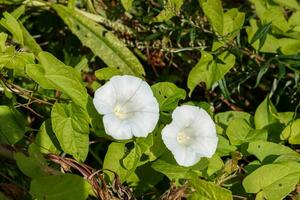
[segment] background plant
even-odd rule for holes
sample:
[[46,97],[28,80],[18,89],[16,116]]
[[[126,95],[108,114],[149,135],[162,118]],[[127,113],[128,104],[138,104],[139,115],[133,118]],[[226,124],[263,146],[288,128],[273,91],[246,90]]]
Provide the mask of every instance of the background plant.
[[[297,189],[300,173],[299,161],[300,125],[298,113],[299,99],[300,4],[295,0],[253,0],[249,1],[191,0],[142,1],[138,0],[107,1],[81,0],[76,1],[0,0],[1,17],[0,24],[0,160],[0,199],[112,199],[182,199],[297,199],[299,195]],[[160,105],[160,122],[149,137],[119,142],[105,135],[101,117],[94,109],[92,101],[93,92],[113,76],[119,74],[128,74],[144,78],[152,87],[153,92]],[[179,167],[162,142],[160,132],[163,127],[170,122],[172,110],[183,103],[197,105],[207,110],[216,121],[219,140],[217,152],[211,159],[203,159],[193,167]]]

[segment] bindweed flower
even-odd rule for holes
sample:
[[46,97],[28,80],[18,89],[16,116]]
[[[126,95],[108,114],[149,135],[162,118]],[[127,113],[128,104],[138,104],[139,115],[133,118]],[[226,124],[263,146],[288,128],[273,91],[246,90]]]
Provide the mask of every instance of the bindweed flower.
[[108,82],[98,89],[96,90],[93,102],[96,109],[100,114],[103,114],[103,122],[106,133],[114,138],[119,140],[132,138],[133,136],[138,137],[146,137],[155,127],[159,118],[159,106],[157,100],[154,98],[153,93],[149,85],[141,79],[133,76],[126,75],[122,76],[114,76]]
[[203,157],[211,157],[215,153],[218,141],[215,124],[207,112],[199,107],[187,105],[177,107],[172,114],[172,121],[169,125],[165,126],[162,132],[162,138],[167,148],[171,151],[174,156],[177,163],[182,166],[191,166],[195,164]]

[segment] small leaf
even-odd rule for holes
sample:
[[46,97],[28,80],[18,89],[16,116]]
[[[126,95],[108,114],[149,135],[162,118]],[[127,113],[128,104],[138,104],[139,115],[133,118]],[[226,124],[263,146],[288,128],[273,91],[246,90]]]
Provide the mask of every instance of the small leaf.
[[114,142],[109,145],[107,152],[105,156],[103,167],[103,169],[109,176],[111,181],[112,180],[114,179],[114,174],[110,172],[110,170],[114,172],[118,175],[121,180],[121,182],[125,182],[127,177],[128,170],[121,164],[122,160],[126,155],[126,143],[120,143]]
[[166,21],[170,19],[177,14],[180,10],[180,9],[184,2],[184,0],[167,0],[166,5],[165,5],[163,10],[159,13],[159,15],[155,17],[154,21],[159,22],[161,22]]
[[0,105],[0,125],[1,123],[0,130],[0,142],[6,144],[14,144],[18,142],[19,140],[23,138],[24,134],[26,131],[25,125],[25,121],[20,113],[16,110],[4,105]]
[[191,193],[189,197],[190,200],[221,200],[219,199],[226,200],[232,200],[233,198],[230,190],[228,190],[217,185],[211,182],[208,182],[197,177],[194,177],[193,179],[189,181],[189,185],[193,188],[194,188],[194,192]]
[[260,40],[260,46],[262,47],[266,39],[266,37],[269,32],[271,28],[272,23],[270,22],[266,24],[258,28],[258,29],[254,34],[250,42],[250,44],[252,44],[258,40]]
[[132,8],[132,5],[134,0],[121,0],[121,2],[125,10],[128,11]]
[[214,60],[212,55],[208,53],[203,51],[201,57],[201,58],[194,68],[190,71],[187,84],[188,84],[188,88],[190,89],[189,95],[190,97],[194,89],[199,83],[204,82],[206,83],[207,90],[208,89],[212,88],[213,84],[222,79],[227,72],[234,66],[235,62],[235,56],[227,52],[224,52],[224,53],[220,55],[218,59],[224,63],[218,63]]
[[83,178],[77,175],[69,174],[64,174],[62,175],[51,176],[39,177],[35,178],[31,183],[30,188],[30,192],[35,199],[52,200],[75,200],[73,199],[80,200],[86,200],[89,194],[92,189],[90,184]]
[[55,103],[52,109],[51,118],[53,130],[58,140],[63,151],[71,155],[73,155],[76,160],[83,161],[86,159],[88,153],[89,145],[89,118],[85,110],[80,107],[73,104],[69,104]]
[[268,95],[264,100],[258,107],[256,110],[254,117],[254,121],[256,129],[261,129],[271,124],[278,122],[278,121],[276,118],[277,111],[275,107],[272,103]]
[[229,142],[225,137],[218,135],[218,144],[216,152],[218,155],[222,157],[223,156],[227,156],[231,154],[231,152],[233,152],[238,148],[234,146],[229,144]]
[[24,44],[24,42],[22,30],[18,22],[12,15],[7,12],[4,12],[3,15],[5,17],[0,20],[0,25],[1,25],[9,31],[13,36],[16,41],[23,46]]
[[122,73],[119,68],[113,67],[104,67],[106,68],[102,68],[96,71],[95,72],[95,76],[100,80],[108,80],[112,77],[116,75],[121,75]]
[[186,97],[186,93],[184,89],[178,88],[175,84],[168,82],[159,82],[161,83],[157,83],[152,86],[151,87],[155,97],[156,97],[160,106],[160,111],[169,111],[173,110],[177,106],[179,101],[182,100],[184,100]]
[[212,26],[215,32],[216,32],[220,35],[224,34],[223,33],[223,14],[224,16],[222,4],[220,0],[199,0],[201,6],[204,12]]
[[35,140],[35,145],[36,143],[41,153],[52,153],[56,154],[60,153],[59,146],[59,144],[52,129],[51,125],[51,121],[49,119],[45,121],[44,121],[41,126]]
[[119,40],[113,33],[105,29],[105,28],[86,17],[77,11],[55,3],[52,7],[64,21],[75,35],[79,38],[83,45],[87,46],[92,50],[94,54],[98,56],[110,67],[119,67],[123,74],[127,74],[134,75],[141,77],[145,74],[143,67],[139,61],[130,50],[126,47],[124,43]]
[[291,144],[300,144],[300,119],[297,119],[290,124],[282,131],[281,135],[281,139],[286,140],[288,139],[288,142]]
[[160,158],[153,162],[152,166],[151,167],[155,170],[167,176],[170,180],[174,180],[177,181],[180,179],[190,179],[197,175],[197,172],[206,168],[209,164],[208,159],[204,158],[201,159],[198,163],[191,167],[183,167],[178,165],[175,160],[172,154],[168,151],[166,151]]

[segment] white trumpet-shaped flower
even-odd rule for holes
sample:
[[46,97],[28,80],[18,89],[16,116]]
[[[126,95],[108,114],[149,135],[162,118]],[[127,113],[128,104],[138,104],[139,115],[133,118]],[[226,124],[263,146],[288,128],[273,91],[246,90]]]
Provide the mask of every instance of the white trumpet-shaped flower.
[[215,153],[218,141],[215,124],[207,112],[199,107],[187,105],[177,107],[172,114],[172,121],[169,125],[165,126],[162,132],[162,137],[163,141],[168,149],[172,152],[177,163],[182,166],[191,166],[195,164],[203,157],[211,157]]
[[154,98],[153,93],[149,85],[141,79],[133,76],[126,75],[122,76],[114,76],[108,82],[98,89],[96,90],[93,102],[96,109],[100,114],[103,114],[103,122],[106,133],[114,138],[119,140],[132,138],[133,136],[138,137],[146,137],[155,127],[159,118],[159,106],[157,100]]

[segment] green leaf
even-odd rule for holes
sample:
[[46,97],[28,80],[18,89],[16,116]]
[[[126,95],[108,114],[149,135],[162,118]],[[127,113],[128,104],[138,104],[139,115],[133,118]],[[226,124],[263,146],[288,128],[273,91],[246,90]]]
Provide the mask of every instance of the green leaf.
[[35,59],[34,54],[26,52],[18,51],[17,52],[13,46],[9,46],[11,47],[6,47],[5,52],[1,53],[0,54],[0,67],[2,66],[10,69],[14,69],[15,71],[19,71],[18,70],[23,72],[26,65],[29,64],[33,64]]
[[190,90],[189,97],[192,93],[194,89],[199,83],[204,82],[206,83],[207,90],[208,89],[212,88],[213,84],[222,79],[227,72],[234,66],[235,62],[235,56],[227,52],[225,52],[218,57],[223,63],[217,63],[217,62],[213,60],[213,56],[210,54],[204,51],[202,51],[201,59],[199,61],[196,65],[190,72],[188,77],[188,81],[187,83]]
[[[15,154],[15,156],[16,162],[20,170],[26,175],[32,178],[36,178],[44,176],[45,176],[51,172],[46,170],[49,170],[50,169],[47,164],[46,161],[41,153],[38,151],[38,147],[34,144],[31,144],[28,150],[29,154],[29,156],[24,155],[24,154],[19,152]],[[57,173],[60,173],[58,170]],[[54,170],[51,171],[52,173]]]
[[290,124],[282,131],[281,135],[281,139],[286,140],[291,144],[300,144],[300,119],[297,119]]
[[269,133],[265,130],[254,130],[247,121],[243,119],[238,118],[236,119],[235,119],[230,122],[226,131],[226,133],[232,145],[240,145],[247,142],[251,141],[260,140],[267,140],[268,134]]
[[275,107],[272,103],[268,95],[264,100],[258,107],[256,110],[254,117],[254,121],[256,129],[261,129],[271,124],[279,122],[278,121],[276,118],[277,111]]
[[121,0],[121,2],[125,10],[128,11],[132,8],[132,5],[134,0]]
[[256,31],[251,39],[250,44],[252,44],[258,40],[260,40],[259,47],[260,50],[261,48],[264,44],[266,40],[267,36],[267,35],[271,29],[271,27],[272,23],[270,22],[266,24],[261,26],[262,27],[259,27],[257,31]]
[[223,14],[224,16],[222,4],[220,0],[199,0],[201,6],[204,12],[212,26],[215,32],[222,36],[223,33]]
[[0,53],[5,52],[6,48],[6,43],[7,37],[8,35],[6,33],[2,32],[0,34]]
[[234,146],[229,144],[229,142],[225,137],[218,135],[219,141],[218,139],[218,144],[216,152],[218,155],[222,157],[223,156],[227,156],[231,154],[231,152],[233,152],[238,148]]
[[58,140],[63,151],[73,156],[76,160],[83,161],[86,159],[88,153],[89,145],[89,118],[85,110],[80,107],[73,104],[69,104],[55,103],[52,109],[51,115],[51,119],[53,130]]
[[262,166],[256,170],[246,177],[243,181],[243,186],[247,193],[257,193],[262,190],[266,199],[279,200],[283,199],[286,196],[292,191],[293,191],[295,187],[299,180],[300,172],[300,164],[296,162],[286,162],[288,163],[272,164]]
[[[49,89],[51,88],[60,90],[67,94],[76,104],[82,107],[86,107],[88,95],[84,85],[81,80],[81,76],[79,72],[75,69],[71,67],[67,66],[51,54],[47,52],[42,52],[38,54],[38,58],[40,65],[33,66],[29,66],[29,69],[27,69],[28,75],[34,80],[39,83],[42,87],[45,86],[45,88]],[[44,76],[42,75],[44,70]],[[42,67],[43,69],[38,68]]]
[[241,119],[243,119],[249,123],[253,124],[251,123],[253,122],[253,118],[250,114],[246,112],[236,111],[225,111],[227,112],[222,112],[215,115],[215,117],[214,117],[217,124],[223,126],[223,127],[227,127],[232,120],[240,118]]
[[121,180],[121,182],[125,182],[126,180],[129,176],[127,176],[128,171],[125,167],[122,162],[122,160],[126,155],[126,143],[120,143],[114,142],[109,145],[107,152],[105,156],[103,167],[103,169],[109,176],[112,181],[114,177],[114,174],[109,171],[111,171],[115,172],[119,177]]
[[51,81],[46,78],[45,77],[45,71],[42,65],[40,64],[27,64],[26,66],[26,70],[25,70],[27,75],[36,82],[42,87],[46,89],[55,89],[56,87]]
[[170,19],[177,14],[180,10],[180,9],[184,2],[184,0],[167,0],[166,5],[165,5],[163,10],[159,13],[159,15],[155,17],[154,21],[159,22],[161,22],[166,21]]
[[235,37],[243,26],[245,18],[245,13],[239,12],[238,9],[234,8],[232,8],[225,13],[223,17],[223,30],[222,35],[226,36],[230,34],[230,37],[231,39]]
[[160,107],[160,111],[170,111],[176,108],[177,105],[180,100],[184,100],[186,97],[186,93],[184,89],[178,88],[175,84],[168,82],[160,82],[158,83],[157,83],[152,86],[151,87],[155,97],[159,103]]
[[[260,41],[257,41],[252,44],[252,45],[255,49],[261,51],[259,52],[275,53],[280,46],[279,44],[279,40],[272,35],[267,33],[266,38],[264,43],[261,47]],[[253,19],[251,19],[250,22],[251,27],[247,27],[246,30],[248,37],[248,42],[250,43],[255,32],[257,32],[258,28],[257,21]],[[262,48],[259,48],[260,47]]]
[[263,160],[269,156],[277,156],[284,155],[284,156],[288,155],[292,156],[296,158],[300,161],[300,156],[299,154],[288,147],[283,145],[265,141],[253,141],[255,142],[250,142],[248,147],[247,152],[255,156],[262,162]]
[[226,200],[232,200],[233,198],[230,190],[228,190],[217,185],[211,182],[208,182],[197,177],[194,177],[193,179],[189,181],[189,185],[194,189],[194,193],[193,191],[189,196],[188,199],[193,200],[221,200],[219,199]]
[[20,4],[25,0],[0,0],[0,4],[12,5],[16,4]]
[[300,10],[300,7],[297,1],[298,0],[271,0],[278,4],[281,4],[279,5],[285,6],[292,9]]
[[22,33],[24,38],[24,42],[25,46],[29,47],[30,50],[36,55],[38,55],[42,50],[38,43],[35,40],[23,25],[20,21],[19,23],[21,30],[22,28]]
[[106,63],[108,67],[119,67],[123,74],[135,75],[140,77],[146,74],[145,73],[143,67],[141,64],[131,51],[126,47],[124,43],[119,40],[113,33],[105,29],[105,28],[86,17],[77,11],[66,7],[61,5],[54,4],[52,6],[58,14],[64,21],[75,35],[81,40],[82,44],[88,47],[92,50],[94,54],[98,56]]
[[106,67],[95,71],[95,76],[100,80],[108,80],[112,77],[116,75],[121,75],[122,73],[119,68],[113,67]]
[[178,165],[175,160],[172,154],[168,151],[166,151],[160,158],[153,162],[152,167],[155,170],[167,176],[170,180],[174,180],[177,181],[180,179],[191,179],[199,173],[199,171],[204,169],[208,166],[209,162],[207,158],[202,158],[198,163],[191,167],[183,167]]
[[35,140],[35,145],[36,143],[41,153],[50,153],[59,154],[60,152],[59,148],[59,144],[52,129],[51,124],[51,120],[47,119],[49,120],[44,121],[41,126]]
[[64,174],[62,175],[52,176],[38,177],[34,179],[31,183],[30,188],[30,192],[35,199],[52,200],[75,200],[73,199],[80,200],[86,200],[89,194],[92,189],[90,184],[83,178],[77,175],[69,174]]
[[23,46],[24,44],[24,42],[22,30],[18,22],[12,15],[7,12],[4,12],[3,15],[5,17],[0,20],[0,25],[1,25],[6,29],[12,34],[14,39],[20,44]]
[[14,144],[18,142],[19,140],[23,138],[24,134],[26,131],[25,125],[25,121],[20,113],[16,110],[7,106],[1,104],[0,109],[0,125],[1,123],[0,130],[0,142],[6,144]]

